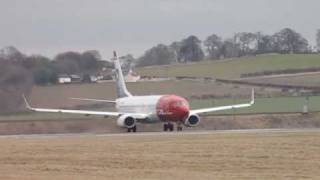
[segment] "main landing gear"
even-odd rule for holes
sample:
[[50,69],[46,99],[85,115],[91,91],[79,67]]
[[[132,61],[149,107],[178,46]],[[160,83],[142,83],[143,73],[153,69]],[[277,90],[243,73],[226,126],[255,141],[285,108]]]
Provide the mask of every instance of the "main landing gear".
[[137,130],[137,126],[133,126],[135,127],[129,128],[128,127],[127,132],[136,132]]
[[182,131],[183,129],[182,123],[180,122],[178,122],[177,125],[177,131]]
[[174,125],[171,123],[165,123],[163,127],[164,132],[165,131],[169,131],[172,132],[174,129]]
[[[163,127],[163,129],[166,133],[166,131],[170,131],[170,132],[174,131],[174,124],[169,122],[167,123],[165,123]],[[182,131],[183,128],[182,123],[177,123],[177,131]]]

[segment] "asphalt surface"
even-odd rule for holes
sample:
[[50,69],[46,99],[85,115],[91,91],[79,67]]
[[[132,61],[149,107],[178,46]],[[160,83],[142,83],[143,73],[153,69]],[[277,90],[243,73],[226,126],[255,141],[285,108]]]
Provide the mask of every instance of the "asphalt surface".
[[174,132],[152,132],[134,133],[130,133],[108,134],[93,134],[89,133],[75,134],[45,134],[23,135],[12,135],[0,136],[0,138],[54,138],[75,137],[125,137],[146,136],[177,136],[198,135],[204,135],[225,134],[265,134],[286,133],[320,133],[320,129],[251,129],[249,130],[225,130],[203,131],[196,131]]

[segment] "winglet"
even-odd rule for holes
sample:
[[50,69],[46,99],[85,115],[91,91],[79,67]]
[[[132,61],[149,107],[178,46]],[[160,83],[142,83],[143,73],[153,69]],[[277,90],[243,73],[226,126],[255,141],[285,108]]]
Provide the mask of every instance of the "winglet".
[[33,110],[33,109],[28,102],[24,94],[22,96],[23,98],[27,109],[32,110]]
[[255,102],[255,91],[253,87],[252,89],[251,100],[250,104],[253,105]]

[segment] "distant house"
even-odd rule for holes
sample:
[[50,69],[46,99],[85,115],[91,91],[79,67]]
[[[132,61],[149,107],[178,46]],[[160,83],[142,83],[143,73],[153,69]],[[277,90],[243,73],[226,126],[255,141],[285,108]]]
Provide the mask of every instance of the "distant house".
[[79,83],[83,82],[82,81],[82,78],[78,75],[73,75],[75,74],[71,75],[65,74],[61,74],[59,75],[58,76],[58,83],[61,84]]
[[78,75],[73,74],[71,75],[70,76],[72,84],[73,83],[81,83],[82,82],[82,78]]
[[98,81],[98,77],[93,75],[91,75],[90,78],[91,82],[97,82]]
[[128,82],[136,82],[140,80],[140,76],[135,73],[130,69],[130,70],[126,76],[125,77],[125,81]]
[[92,75],[87,74],[83,76],[82,81],[84,83],[94,83],[103,78],[104,77],[100,77],[93,75]]
[[58,75],[58,83],[61,84],[66,84],[71,83],[71,77],[69,75],[65,74],[60,74],[62,75]]

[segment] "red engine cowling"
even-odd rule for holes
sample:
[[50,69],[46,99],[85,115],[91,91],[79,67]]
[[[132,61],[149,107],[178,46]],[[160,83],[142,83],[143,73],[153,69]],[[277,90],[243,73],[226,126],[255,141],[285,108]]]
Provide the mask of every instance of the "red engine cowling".
[[124,115],[123,115],[119,117],[117,121],[117,125],[124,128],[134,128],[132,127],[136,126],[136,119],[130,116]]
[[193,127],[197,126],[200,122],[201,121],[200,117],[196,114],[191,114],[193,115],[189,115],[189,117],[184,121],[184,125],[188,127]]

